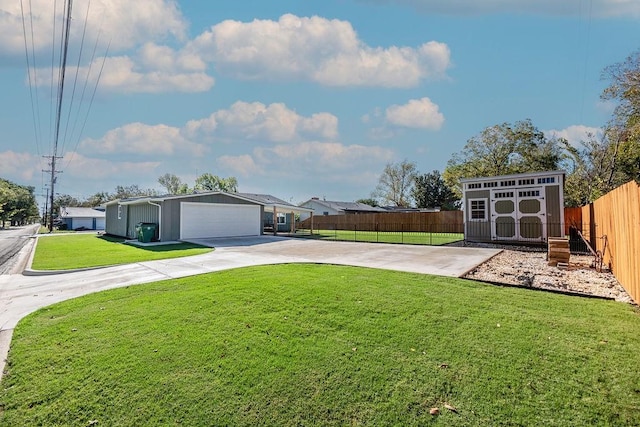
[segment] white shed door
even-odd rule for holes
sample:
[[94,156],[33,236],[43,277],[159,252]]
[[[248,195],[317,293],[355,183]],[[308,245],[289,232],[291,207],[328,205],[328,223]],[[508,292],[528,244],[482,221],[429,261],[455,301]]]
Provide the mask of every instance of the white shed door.
[[260,206],[254,205],[201,203],[183,202],[181,206],[180,233],[180,239],[197,238],[251,236],[260,234],[261,221],[260,214]]

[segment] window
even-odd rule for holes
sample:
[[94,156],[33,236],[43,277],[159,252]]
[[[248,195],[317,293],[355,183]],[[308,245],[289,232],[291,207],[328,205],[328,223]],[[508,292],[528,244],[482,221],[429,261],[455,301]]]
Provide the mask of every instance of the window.
[[483,186],[479,183],[470,183],[469,185],[468,183],[468,188],[471,189],[478,189],[482,187]]
[[280,224],[286,224],[286,214],[282,213],[278,213],[277,216],[277,223]]
[[540,195],[540,191],[538,190],[534,190],[536,191],[520,191],[518,195],[522,198],[523,197],[539,197]]
[[518,185],[533,185],[534,183],[534,179],[522,179],[518,180]]
[[117,211],[117,219],[122,219],[122,205],[118,204]]
[[555,177],[548,177],[544,178],[538,178],[538,184],[551,183],[555,183]]
[[497,182],[485,182],[484,184],[484,188],[491,188],[499,186]]
[[508,192],[499,192],[495,193],[494,197],[497,198],[513,198],[514,194],[514,192],[510,191]]
[[328,211],[324,211],[323,214],[324,216],[328,216],[329,214],[329,212]]
[[508,180],[506,181],[501,181],[500,184],[501,187],[510,186],[515,186],[515,180]]
[[487,221],[487,199],[469,199],[469,207],[470,215],[469,217],[471,221]]

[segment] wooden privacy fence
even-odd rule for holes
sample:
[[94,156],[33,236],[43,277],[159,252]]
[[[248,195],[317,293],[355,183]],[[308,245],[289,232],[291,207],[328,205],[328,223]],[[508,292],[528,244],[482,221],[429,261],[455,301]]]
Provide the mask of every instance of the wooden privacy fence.
[[581,231],[594,248],[602,253],[604,263],[609,265],[614,275],[636,303],[640,302],[640,185],[632,181],[621,186],[595,201],[589,205],[579,208],[581,217],[580,226]]
[[394,232],[398,231],[409,232],[419,232],[464,233],[463,211],[442,211],[440,212],[432,212],[374,213],[314,216],[301,222],[296,228],[311,229],[313,220],[313,230],[348,230]]

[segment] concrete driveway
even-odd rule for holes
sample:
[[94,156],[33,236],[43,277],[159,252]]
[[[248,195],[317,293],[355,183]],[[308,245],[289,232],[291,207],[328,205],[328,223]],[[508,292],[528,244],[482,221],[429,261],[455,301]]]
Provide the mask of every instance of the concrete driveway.
[[103,290],[248,266],[289,263],[318,263],[357,266],[454,277],[459,277],[498,253],[501,250],[477,248],[424,246],[322,241],[309,239],[261,236],[256,237],[225,239],[200,239],[193,242],[217,248],[213,252],[191,257],[138,263],[90,270],[38,276],[26,276],[18,274],[0,275],[0,377],[3,369],[13,329],[21,318],[38,309],[61,301]]

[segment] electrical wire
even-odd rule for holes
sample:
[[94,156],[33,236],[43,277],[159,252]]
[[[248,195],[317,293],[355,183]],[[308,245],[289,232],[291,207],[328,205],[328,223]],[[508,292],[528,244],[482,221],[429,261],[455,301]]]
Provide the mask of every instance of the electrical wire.
[[23,3],[23,0],[20,0],[20,5],[21,11],[24,40],[25,55],[27,64],[27,68],[31,105],[36,147],[38,157],[40,157],[40,150],[38,130],[38,120],[36,119],[36,115],[39,110],[39,104],[37,107],[37,92],[34,100],[34,86],[37,87],[37,82],[34,82],[35,78],[35,61],[33,66],[34,76],[32,80],[31,66],[29,57],[27,37],[26,27]]

